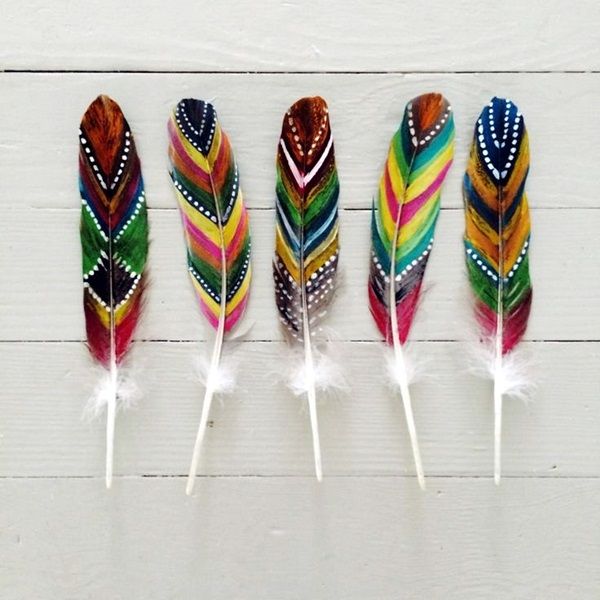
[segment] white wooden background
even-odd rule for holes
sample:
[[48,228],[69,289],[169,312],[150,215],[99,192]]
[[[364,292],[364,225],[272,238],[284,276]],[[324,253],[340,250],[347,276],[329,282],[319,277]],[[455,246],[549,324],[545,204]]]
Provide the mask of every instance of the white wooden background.
[[[468,1],[314,0],[78,2],[72,0],[3,2],[0,23],[0,452],[0,597],[4,600],[302,600],[493,599],[593,600],[600,597],[600,131],[600,4],[595,0]],[[103,481],[104,423],[85,424],[80,415],[95,378],[84,344],[78,232],[77,125],[86,106],[100,92],[119,101],[136,135],[151,212],[151,284],[148,309],[135,350],[145,397],[136,410],[118,418],[115,489],[105,492]],[[532,273],[536,298],[527,338],[539,386],[532,404],[505,403],[504,480],[498,489],[492,483],[492,410],[489,386],[464,372],[464,345],[469,318],[461,242],[462,222],[460,184],[474,122],[483,104],[494,94],[512,96],[524,113],[531,137]],[[313,480],[309,423],[300,403],[269,377],[282,361],[270,276],[273,241],[274,155],[283,112],[298,96],[323,95],[329,102],[341,184],[343,284],[331,323],[340,335],[336,350],[352,372],[352,394],[320,405],[325,481]],[[239,394],[214,409],[195,497],[184,496],[185,475],[200,411],[201,390],[191,366],[204,334],[187,276],[180,225],[166,171],[166,121],[173,104],[186,95],[213,100],[234,145],[251,218],[255,274],[248,317],[256,323],[238,352],[244,366]],[[390,139],[411,96],[433,90],[444,92],[456,110],[456,158],[443,195],[443,209],[427,278],[430,285],[413,336],[419,351],[430,356],[433,378],[415,386],[415,410],[429,488],[423,494],[416,485],[401,406],[383,382],[380,344],[366,305],[370,203]]]

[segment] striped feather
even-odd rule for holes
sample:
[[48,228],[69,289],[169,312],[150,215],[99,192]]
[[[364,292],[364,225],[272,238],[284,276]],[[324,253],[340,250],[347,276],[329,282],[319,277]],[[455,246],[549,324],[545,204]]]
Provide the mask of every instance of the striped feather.
[[482,336],[493,351],[494,394],[496,411],[496,445],[495,478],[498,483],[500,476],[500,436],[502,395],[507,388],[503,371],[504,356],[512,351],[524,336],[531,307],[532,294],[528,257],[530,233],[530,220],[525,188],[529,167],[528,138],[523,118],[515,104],[505,99],[493,98],[478,119],[463,186],[466,224],[464,241],[468,274],[475,301],[475,312]]
[[476,314],[485,338],[501,338],[502,354],[510,352],[522,338],[525,332],[531,305],[532,291],[530,279],[528,254],[530,233],[530,219],[525,187],[529,166],[528,138],[523,119],[516,106],[509,100],[494,98],[481,114],[477,122],[475,135],[464,180],[464,194],[466,225],[465,245],[469,278],[476,302]]
[[404,405],[420,487],[425,485],[410,399],[408,371],[402,347],[407,340],[417,307],[428,258],[432,248],[435,228],[440,209],[440,197],[441,187],[452,162],[454,146],[454,123],[450,105],[441,94],[432,93],[419,96],[407,104],[400,128],[392,138],[377,197],[373,204],[371,229],[372,243],[370,272],[368,289],[370,309],[377,326],[386,341],[394,350],[394,378],[399,386]]
[[[388,343],[394,345],[393,319],[397,321],[399,343],[405,343],[414,318],[424,274],[433,242],[435,228],[440,208],[440,193],[442,184],[452,162],[453,154],[454,126],[450,105],[440,94],[425,94],[414,99],[407,105],[401,126],[393,137],[372,214],[372,248],[369,287],[370,309],[378,328]],[[390,281],[394,282],[392,291]]]
[[88,108],[82,119],[80,127],[79,182],[82,205],[80,227],[83,260],[84,306],[88,346],[93,357],[110,372],[108,398],[107,454],[107,484],[109,488],[112,475],[112,430],[117,396],[117,368],[122,362],[130,346],[142,308],[146,276],[145,271],[148,249],[148,219],[140,163],[129,126],[119,106],[107,96],[99,96]]
[[213,106],[200,100],[186,99],[178,104],[169,123],[171,175],[181,214],[188,253],[188,268],[203,314],[214,329],[218,329],[220,317],[224,317],[224,332],[231,331],[243,314],[247,303],[251,275],[249,222],[240,187],[238,170],[229,140],[221,128]]
[[311,340],[327,311],[335,290],[339,248],[338,237],[338,206],[339,186],[327,105],[321,97],[299,99],[288,111],[284,117],[277,153],[276,210],[276,254],[273,264],[276,302],[282,324],[290,340],[303,344],[308,383],[307,388],[311,418],[317,478],[321,479],[321,472],[314,381],[313,349]]
[[203,314],[216,333],[214,349],[207,379],[203,410],[188,481],[187,493],[191,493],[213,394],[218,386],[218,375],[224,337],[241,319],[247,304],[251,279],[249,222],[240,187],[238,170],[229,140],[219,124],[214,107],[209,103],[193,99],[183,99],[176,107],[168,124],[171,176],[180,210],[187,248],[188,270]]

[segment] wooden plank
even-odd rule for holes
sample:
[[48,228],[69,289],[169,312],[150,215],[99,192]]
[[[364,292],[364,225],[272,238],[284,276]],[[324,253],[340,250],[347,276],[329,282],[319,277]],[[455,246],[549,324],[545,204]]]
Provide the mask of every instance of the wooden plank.
[[[84,336],[78,231],[79,210],[31,210],[2,211],[0,217],[4,233],[0,238],[0,270],[4,280],[0,290],[0,340],[81,340]],[[527,340],[600,340],[600,315],[597,309],[600,292],[600,256],[597,252],[596,232],[600,229],[600,211],[574,210],[534,210],[531,266],[534,285],[534,304]],[[192,340],[203,338],[203,321],[199,313],[185,266],[185,253],[179,217],[176,210],[151,210],[151,230],[150,283],[147,313],[139,334],[144,339]],[[411,335],[416,340],[461,340],[470,336],[472,324],[470,298],[466,282],[462,244],[463,212],[450,210],[442,213],[426,280],[428,289]],[[380,338],[367,308],[366,287],[369,264],[369,211],[344,211],[341,220],[341,260],[343,280],[328,323],[341,340],[374,340]],[[282,338],[273,298],[271,263],[274,241],[274,211],[251,211],[254,276],[247,321],[254,324],[246,339],[269,340]]]
[[49,3],[42,0],[33,0],[25,4],[16,3],[5,5],[1,29],[0,67],[7,69],[134,69],[236,71],[259,70],[276,71],[362,71],[547,70],[588,70],[600,68],[597,25],[600,19],[598,3],[593,0],[579,0],[576,11],[566,0],[530,0],[525,8],[519,0],[474,5],[467,0],[455,0],[450,6],[441,0],[406,5],[378,0],[369,3],[337,0],[232,2],[188,3],[183,9],[166,12],[161,0],[146,0],[143,5],[106,0],[90,14],[88,5],[70,2]]
[[597,506],[599,479],[512,480],[497,490],[490,481],[475,479],[434,479],[427,494],[400,478],[330,479],[320,484],[305,478],[255,478],[207,479],[195,499],[184,496],[181,479],[137,479],[119,481],[116,488],[106,494],[100,480],[0,480],[0,548],[3,560],[0,566],[4,600],[105,598],[131,600],[198,598],[221,600],[260,598],[267,600],[328,600],[463,599],[526,600],[537,598],[576,600],[595,598],[600,585],[600,521]]
[[344,75],[90,74],[4,74],[0,74],[0,128],[3,137],[0,146],[0,206],[65,208],[77,206],[77,126],[86,107],[98,93],[108,93],[120,102],[133,128],[139,148],[149,203],[151,207],[172,208],[176,205],[167,172],[166,124],[171,108],[184,96],[203,97],[214,101],[236,150],[246,201],[250,207],[273,207],[274,198],[274,159],[283,113],[294,100],[306,94],[321,94],[329,101],[341,186],[341,205],[351,208],[370,208],[391,136],[400,123],[406,102],[416,95],[432,90],[442,91],[454,105],[456,124],[456,157],[443,192],[443,207],[462,207],[461,184],[474,126],[483,105],[495,94],[511,96],[520,106],[530,131],[532,168],[527,188],[532,207],[599,207],[597,167],[600,162],[600,147],[594,143],[599,123],[593,104],[600,95],[600,74],[486,74]]
[[[50,343],[0,344],[3,383],[0,393],[0,476],[86,476],[102,474],[104,454],[104,419],[90,425],[82,420],[83,407],[100,374],[91,364],[83,344]],[[507,400],[504,411],[503,470],[505,476],[588,476],[600,473],[600,406],[598,402],[600,343],[531,343],[526,349],[534,364],[530,373],[539,386],[529,406]],[[312,474],[311,434],[304,400],[291,396],[276,373],[287,363],[284,348],[280,343],[243,343],[234,354],[240,363],[237,393],[214,404],[200,473],[215,475],[242,475],[279,476]],[[388,387],[382,349],[378,343],[336,343],[331,352],[344,365],[352,387],[337,398],[322,397],[319,410],[325,476],[412,475],[414,471],[402,408],[397,394]],[[186,474],[201,408],[202,385],[195,381],[193,363],[203,347],[196,344],[143,343],[136,348],[134,376],[145,395],[136,409],[118,417],[115,471],[117,475]],[[429,475],[475,475],[491,478],[493,417],[490,384],[467,373],[463,345],[450,343],[419,343],[414,351],[430,365],[430,376],[413,387],[414,405],[425,469]]]

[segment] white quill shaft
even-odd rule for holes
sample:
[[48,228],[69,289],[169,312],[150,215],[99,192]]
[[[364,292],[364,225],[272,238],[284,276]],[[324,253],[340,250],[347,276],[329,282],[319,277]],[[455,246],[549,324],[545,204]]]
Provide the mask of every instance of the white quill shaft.
[[[502,361],[503,339],[502,333],[503,327],[503,315],[501,302],[503,287],[500,281],[498,288],[499,294],[499,311],[497,321],[494,366],[494,468],[494,481],[496,485],[500,485],[501,473],[501,445],[502,423],[502,405],[503,399],[502,395],[503,391],[499,379],[502,373]],[[503,278],[499,276],[499,281]]]
[[307,311],[304,311],[303,326],[304,349],[305,359],[305,372],[307,392],[313,443],[313,450],[315,466],[315,472],[318,482],[322,481],[322,468],[318,421],[316,400],[315,377],[314,363],[310,339],[310,332]]
[[[205,393],[200,421],[194,446],[191,463],[186,486],[186,495],[192,495],[203,441],[217,381],[225,330],[227,285],[227,262],[223,229],[219,203],[216,198],[215,205],[219,227],[221,258],[221,278],[220,307],[219,318],[210,366],[207,377]],[[212,189],[216,189],[210,176]]]
[[[311,427],[316,478],[320,483],[322,480],[322,467],[316,399],[315,372],[311,341],[310,318],[308,308],[305,273],[304,250],[302,250],[300,258],[301,288],[301,296],[305,369],[305,375]],[[304,249],[304,230],[302,229],[300,235],[300,247]],[[304,189],[305,182],[302,182],[302,189]]]
[[216,384],[222,348],[224,328],[224,310],[223,313],[223,319],[220,318],[211,360],[206,382],[206,386],[202,409],[201,417],[195,441],[186,487],[186,493],[188,496],[193,493],[194,485],[204,437]]
[[399,335],[396,307],[395,272],[396,268],[395,251],[398,241],[401,210],[399,209],[390,260],[390,271],[388,291],[389,292],[388,303],[390,315],[397,379],[404,408],[418,482],[421,489],[425,490],[426,486],[415,423],[412,408],[407,371]]
[[106,436],[106,464],[105,479],[106,489],[112,488],[114,453],[114,437],[116,413],[117,393],[117,370],[116,361],[114,355],[114,342],[111,342],[111,354],[110,381],[110,388],[107,400],[107,413]]
[[421,489],[425,491],[426,485],[419,446],[417,433],[413,415],[411,399],[406,366],[402,349],[400,342],[394,344],[394,352],[397,375],[402,400],[408,429],[415,466],[418,482]]
[[499,188],[498,233],[499,245],[498,260],[497,313],[495,344],[494,371],[494,481],[497,486],[500,484],[501,472],[501,444],[502,422],[502,389],[500,388],[498,380],[502,372],[503,338],[503,318],[504,308],[503,304],[504,276],[504,214],[502,208],[502,187]]
[[[116,337],[116,329],[113,286],[114,288],[113,275],[113,267],[112,260],[109,260],[109,290],[111,302],[110,308],[110,391],[107,400],[106,450],[105,471],[105,484],[107,489],[110,489],[112,485],[114,453],[114,436],[116,413],[117,391]],[[112,242],[112,234],[108,237],[109,251],[109,256],[113,257]],[[109,213],[109,228],[112,232],[111,216]]]

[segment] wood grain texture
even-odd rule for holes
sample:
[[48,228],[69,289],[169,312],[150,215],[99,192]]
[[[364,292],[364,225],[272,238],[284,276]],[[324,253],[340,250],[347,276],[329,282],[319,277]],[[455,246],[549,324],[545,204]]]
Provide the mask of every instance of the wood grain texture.
[[167,13],[162,0],[146,0],[140,5],[108,0],[92,15],[85,3],[32,0],[25,6],[15,2],[4,7],[1,34],[0,67],[14,69],[135,69],[233,71],[259,70],[276,71],[394,71],[588,70],[600,68],[597,24],[600,19],[600,8],[596,0],[579,0],[576,11],[568,0],[529,0],[525,9],[519,0],[506,0],[501,3],[474,3],[466,0],[418,2],[413,0],[401,5],[384,0],[344,3],[328,0],[271,0],[186,3],[184,9]]
[[[456,127],[455,162],[449,173],[442,195],[442,207],[462,207],[461,183],[476,120],[484,104],[496,93],[514,98],[523,112],[531,139],[531,175],[527,186],[531,206],[549,208],[600,207],[595,173],[600,162],[600,147],[594,142],[600,134],[600,119],[594,105],[600,94],[600,73],[581,74],[563,73],[539,74],[500,73],[454,74],[326,74],[62,74],[0,73],[0,129],[3,133],[0,148],[0,184],[5,191],[21,189],[23,180],[29,182],[25,193],[17,198],[2,194],[1,205],[65,208],[76,206],[77,194],[76,178],[77,124],[90,101],[102,91],[119,102],[132,128],[142,163],[149,207],[170,209],[176,206],[167,172],[167,122],[170,112],[181,98],[191,96],[212,101],[235,149],[246,205],[251,208],[274,206],[275,157],[282,113],[299,97],[318,94],[328,100],[341,187],[340,207],[369,209],[387,153],[389,141],[399,125],[406,101],[426,91],[441,91],[452,103]],[[36,177],[31,177],[30,165],[34,164]]]
[[[600,586],[600,371],[600,201],[599,196],[600,4],[596,1],[541,0],[476,3],[465,0],[418,2],[315,0],[271,0],[186,3],[176,9],[161,1],[86,3],[34,0],[4,4],[0,25],[0,171],[0,595],[3,600],[175,600],[203,598],[214,600],[596,600]],[[80,415],[96,375],[85,348],[78,244],[77,125],[88,103],[101,92],[113,96],[128,116],[142,162],[151,218],[149,306],[134,351],[144,397],[136,409],[118,416],[115,489],[108,495],[102,487],[103,425],[83,422]],[[464,371],[470,309],[462,244],[463,224],[461,182],[476,117],[493,94],[514,98],[523,112],[531,138],[531,172],[527,189],[532,211],[533,312],[525,343],[539,385],[532,404],[505,403],[504,478],[500,489],[492,484],[492,413],[488,385]],[[274,241],[275,153],[283,111],[301,96],[321,94],[329,103],[341,188],[341,287],[330,321],[339,339],[331,347],[352,376],[352,393],[320,405],[325,480],[319,487],[311,476],[310,431],[302,403],[271,378],[284,358],[270,279]],[[236,352],[243,364],[238,395],[214,406],[196,497],[185,498],[184,481],[203,392],[192,371],[205,334],[186,271],[183,238],[168,174],[166,120],[176,102],[190,96],[213,101],[234,145],[251,220],[255,272],[248,315],[254,326]],[[380,377],[382,347],[366,305],[370,207],[390,141],[409,98],[435,90],[450,98],[456,121],[456,156],[444,188],[435,246],[426,278],[427,293],[411,336],[438,376],[414,385],[415,413],[429,486],[424,495],[416,485],[400,402]]]
[[[0,390],[0,476],[94,476],[102,473],[104,433],[102,420],[90,424],[81,419],[85,402],[95,384],[95,372],[83,343],[0,343],[0,363],[4,365],[3,386]],[[600,471],[600,402],[599,343],[528,343],[526,349],[534,365],[531,372],[539,386],[530,405],[507,401],[504,412],[504,477],[539,477],[596,476]],[[215,403],[199,473],[214,475],[294,476],[311,474],[310,431],[304,402],[290,394],[275,373],[281,369],[285,355],[284,343],[241,343],[233,356],[241,364],[238,393]],[[127,476],[181,474],[186,471],[201,407],[203,388],[194,376],[194,358],[209,349],[197,343],[141,343],[131,351],[137,370],[133,373],[144,395],[136,409],[120,415],[117,422],[115,474]],[[323,399],[319,407],[325,476],[413,475],[413,467],[400,398],[387,387],[380,343],[335,343],[331,352],[342,361],[353,385],[349,394]],[[430,475],[491,477],[493,412],[489,383],[469,375],[461,343],[415,343],[413,351],[436,368],[435,377],[414,384],[414,408],[426,474]]]
[[325,479],[320,486],[313,478],[214,478],[203,480],[196,497],[188,498],[181,492],[182,480],[169,478],[119,481],[111,494],[98,493],[99,480],[0,480],[0,545],[3,600],[45,599],[186,600],[201,596],[213,600],[249,599],[274,600],[394,600],[468,600],[594,600],[600,585],[600,550],[597,538],[600,521],[597,506],[599,479],[507,480],[498,491],[487,479],[431,479],[429,492],[423,494],[411,480],[392,478]]

